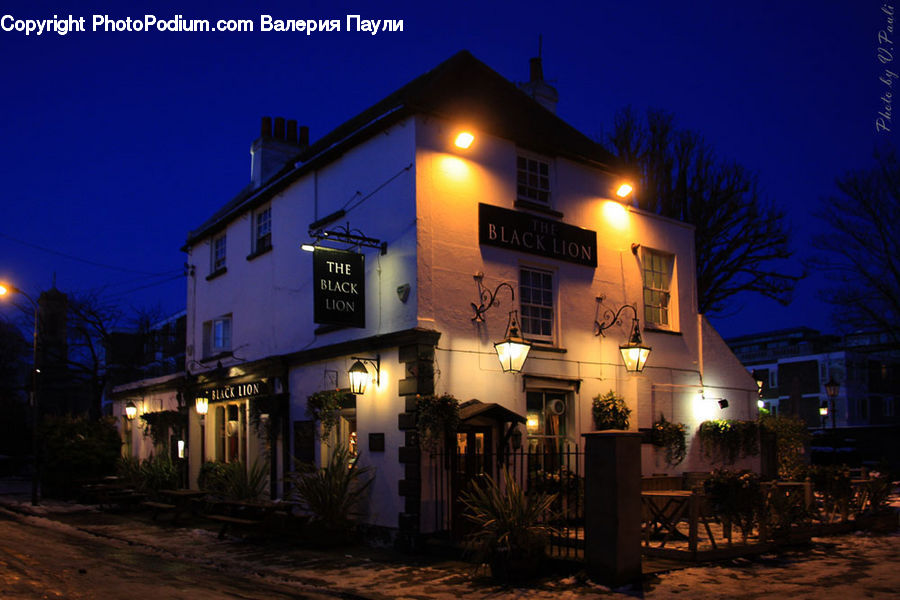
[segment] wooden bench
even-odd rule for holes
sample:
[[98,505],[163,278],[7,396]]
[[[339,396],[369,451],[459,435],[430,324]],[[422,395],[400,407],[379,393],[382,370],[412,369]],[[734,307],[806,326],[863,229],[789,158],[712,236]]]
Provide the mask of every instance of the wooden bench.
[[173,511],[177,508],[176,505],[172,504],[154,501],[144,501],[141,506],[154,509],[152,520],[156,520],[161,511]]
[[230,527],[237,526],[251,527],[252,526],[259,526],[261,521],[223,515],[206,515],[206,518],[210,520],[222,523],[222,526],[218,535],[219,539],[224,538],[226,532]]

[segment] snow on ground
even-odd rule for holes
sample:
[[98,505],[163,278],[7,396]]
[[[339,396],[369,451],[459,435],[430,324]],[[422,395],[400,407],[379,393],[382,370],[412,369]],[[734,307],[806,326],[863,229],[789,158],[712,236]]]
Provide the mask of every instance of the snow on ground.
[[[654,574],[646,574],[640,585],[612,590],[589,580],[584,574],[550,576],[525,587],[506,587],[498,585],[466,563],[398,554],[384,549],[356,548],[331,553],[304,549],[283,540],[246,540],[233,536],[219,541],[216,530],[203,521],[191,522],[189,526],[173,527],[164,515],[154,524],[146,514],[100,512],[94,507],[48,500],[32,508],[29,494],[20,481],[0,480],[0,510],[7,510],[34,525],[66,531],[115,544],[139,545],[151,553],[175,557],[203,567],[283,581],[303,589],[325,589],[375,599],[423,600],[496,599],[529,599],[548,598],[571,600],[597,597],[619,599],[639,597],[649,599],[678,598],[813,598],[849,600],[858,597],[897,598],[900,587],[900,535],[853,534],[815,539],[813,545],[748,559],[737,559],[709,565],[682,566]],[[900,498],[894,497],[892,505],[900,509]]]

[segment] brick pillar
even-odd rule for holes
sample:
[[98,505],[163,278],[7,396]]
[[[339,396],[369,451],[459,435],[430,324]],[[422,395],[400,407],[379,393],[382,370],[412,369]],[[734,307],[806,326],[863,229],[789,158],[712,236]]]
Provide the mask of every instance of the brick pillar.
[[418,547],[421,515],[421,454],[416,426],[417,418],[417,395],[431,394],[434,390],[434,343],[415,343],[399,347],[399,361],[405,364],[405,377],[399,381],[399,394],[405,397],[405,412],[398,414],[398,428],[405,433],[405,445],[399,449],[399,461],[404,465],[404,478],[398,482],[400,496],[404,498],[404,509],[398,516],[399,533],[397,543],[400,548],[413,551]]
[[605,583],[620,585],[638,580],[641,576],[641,433],[616,430],[607,430],[584,434],[585,442],[585,557],[589,575]]

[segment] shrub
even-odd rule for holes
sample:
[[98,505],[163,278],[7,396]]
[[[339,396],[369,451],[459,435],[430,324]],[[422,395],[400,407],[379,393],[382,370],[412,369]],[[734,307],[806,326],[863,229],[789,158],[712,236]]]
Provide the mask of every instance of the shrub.
[[307,463],[298,463],[294,472],[288,475],[292,491],[292,497],[300,503],[302,508],[310,513],[313,521],[317,522],[329,530],[337,532],[346,532],[352,529],[354,519],[363,514],[362,507],[366,492],[374,477],[366,477],[372,468],[358,466],[358,457],[354,458],[346,447],[339,446],[332,452],[328,464],[320,469]]
[[790,417],[765,415],[760,418],[760,429],[775,438],[775,443],[778,477],[785,480],[799,480],[805,476],[806,464],[804,456],[804,449],[809,440],[810,436],[807,426],[801,419]]
[[746,541],[753,528],[759,521],[763,514],[764,503],[759,475],[746,470],[740,471],[732,471],[717,469],[704,482],[704,489],[709,502],[715,514],[729,522],[737,524],[741,531],[743,540]]
[[627,430],[629,426],[629,421],[631,410],[626,404],[624,398],[617,395],[611,389],[607,394],[597,396],[593,399],[592,410],[593,418],[596,430],[613,429]]
[[41,475],[45,493],[67,496],[73,493],[83,481],[101,478],[115,473],[120,454],[121,442],[118,432],[112,419],[90,420],[84,417],[60,416],[62,417],[48,417],[41,427],[40,436],[42,443],[42,470]]
[[249,468],[241,461],[227,463],[215,461],[208,461],[201,468],[198,478],[198,486],[211,494],[219,496],[229,500],[242,501],[251,501],[260,500],[267,490],[268,463],[257,461]]
[[155,492],[161,489],[171,489],[179,487],[179,472],[169,456],[165,454],[151,456],[141,461],[133,457],[124,457],[119,460],[117,470],[118,476],[132,487],[141,491]]

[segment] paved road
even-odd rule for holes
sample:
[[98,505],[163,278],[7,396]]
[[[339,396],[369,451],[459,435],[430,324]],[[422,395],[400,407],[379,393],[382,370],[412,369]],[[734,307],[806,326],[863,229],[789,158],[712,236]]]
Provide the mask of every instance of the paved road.
[[281,600],[307,598],[311,600],[329,599],[334,600],[334,596],[301,590],[244,574],[229,573],[178,559],[167,558],[143,548],[112,540],[94,538],[84,532],[35,526],[13,514],[0,509],[0,597],[4,600],[62,599],[69,600],[109,600],[138,598],[207,600],[220,599],[265,599]]

